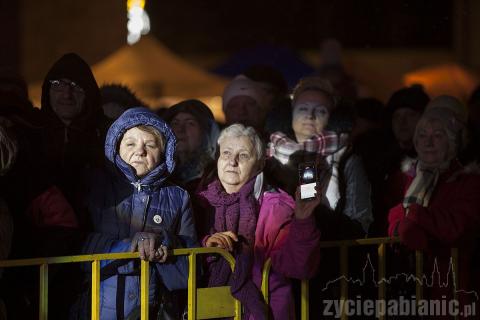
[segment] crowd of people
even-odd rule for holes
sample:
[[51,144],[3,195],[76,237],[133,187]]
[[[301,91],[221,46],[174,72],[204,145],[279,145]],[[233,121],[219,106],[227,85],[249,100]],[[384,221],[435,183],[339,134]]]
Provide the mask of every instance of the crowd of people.
[[[461,290],[480,292],[480,278],[474,270],[480,266],[479,236],[480,224],[480,87],[465,104],[452,96],[429,97],[420,85],[405,87],[393,93],[385,105],[375,98],[358,98],[354,80],[338,65],[325,66],[317,74],[303,77],[290,93],[281,73],[267,66],[253,66],[229,82],[222,95],[226,123],[218,123],[207,105],[198,100],[185,100],[166,109],[152,109],[126,87],[115,83],[99,87],[88,64],[74,52],[61,57],[48,71],[42,86],[41,108],[35,108],[29,100],[26,82],[14,72],[4,69],[0,74],[0,260],[96,253],[139,252],[140,258],[151,261],[150,280],[150,314],[157,319],[179,318],[186,313],[183,291],[187,286],[188,259],[170,255],[173,248],[218,247],[229,251],[237,261],[234,270],[216,254],[204,258],[199,269],[199,284],[209,287],[229,285],[232,295],[243,303],[244,319],[295,319],[298,309],[296,279],[311,279],[315,287],[339,271],[338,257],[320,249],[320,241],[381,237],[400,237],[401,245],[395,248],[389,262],[408,270],[416,268],[409,257],[417,250],[425,252],[425,269],[437,266],[443,282],[449,283],[450,247],[460,247],[457,279]],[[139,264],[137,260],[102,261],[101,266],[100,309],[101,319],[135,319],[139,316],[140,298]],[[88,319],[90,315],[90,265],[52,266],[49,277],[50,318]],[[38,312],[38,280],[34,268],[4,269],[0,281],[0,319],[36,319]],[[315,196],[310,200],[302,200],[298,168],[310,163],[315,169]],[[271,262],[269,305],[260,292],[262,267],[269,258]],[[438,285],[424,291],[431,298],[453,295],[452,286]],[[320,299],[314,287],[309,300]],[[471,303],[474,299],[460,297],[461,304]]]

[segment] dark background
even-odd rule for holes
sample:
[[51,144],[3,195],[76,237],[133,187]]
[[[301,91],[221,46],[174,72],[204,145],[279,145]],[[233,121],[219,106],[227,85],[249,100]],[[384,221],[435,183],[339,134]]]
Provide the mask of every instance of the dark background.
[[[343,44],[345,63],[351,72],[361,78],[365,75],[371,78],[378,76],[379,85],[385,83],[385,92],[401,84],[401,75],[420,68],[445,63],[455,63],[466,67],[476,73],[480,73],[480,0],[258,0],[254,1],[212,0],[146,0],[146,9],[150,17],[152,30],[149,34],[188,63],[204,70],[213,70],[239,51],[265,44],[289,48],[314,67],[320,64],[319,48],[321,41],[327,38],[337,38]],[[20,72],[30,84],[41,82],[52,63],[66,52],[75,52],[82,56],[90,65],[94,65],[127,45],[127,0],[0,0],[0,65],[12,66]],[[385,69],[396,76],[387,84],[384,79]]]
[[272,0],[250,1],[227,1],[223,0],[195,1],[152,1],[147,1],[146,9],[151,18],[152,32],[170,47],[179,53],[235,51],[239,49],[265,43],[286,46],[296,49],[308,49],[317,48],[322,39],[333,37],[341,41],[345,48],[379,48],[412,47],[451,48],[452,44],[453,12],[453,1],[449,0],[391,0],[387,1],[379,0],[302,0],[276,1]]

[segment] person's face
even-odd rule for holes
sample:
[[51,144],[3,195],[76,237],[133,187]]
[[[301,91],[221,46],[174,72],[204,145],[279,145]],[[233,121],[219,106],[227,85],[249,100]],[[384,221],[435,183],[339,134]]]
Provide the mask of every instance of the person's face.
[[328,123],[331,108],[332,108],[330,99],[323,93],[311,90],[302,93],[298,96],[293,108],[292,123],[292,127],[299,143],[300,142],[322,132]]
[[248,96],[236,96],[230,100],[228,104],[225,108],[226,125],[228,125],[236,123],[240,123],[246,126],[251,126],[257,129],[261,129],[265,123],[265,119],[266,115],[264,110],[260,107],[254,99]]
[[85,93],[84,89],[68,79],[59,79],[55,80],[51,80],[49,93],[50,97],[50,105],[57,116],[65,123],[69,123],[81,114],[83,110],[85,102]]
[[415,141],[415,146],[419,160],[423,162],[424,164],[434,166],[440,164],[448,160],[449,146],[448,137],[445,130],[440,122],[435,120],[423,121],[419,123],[418,132]]
[[247,137],[226,137],[220,145],[220,156],[218,160],[217,165],[219,179],[227,193],[231,193],[238,192],[243,185],[252,177],[256,174],[258,161],[254,147]]
[[175,134],[177,141],[177,151],[180,152],[191,153],[200,148],[202,141],[203,134],[202,129],[199,123],[193,115],[189,113],[184,112],[180,112],[172,119],[170,125]]
[[134,168],[138,177],[142,177],[155,168],[160,162],[162,158],[163,148],[157,138],[152,134],[134,127],[126,131],[120,143],[119,153],[122,160]]
[[415,131],[416,126],[421,115],[420,113],[409,108],[401,108],[396,110],[393,114],[392,119],[392,129],[396,139],[400,144],[411,144]]

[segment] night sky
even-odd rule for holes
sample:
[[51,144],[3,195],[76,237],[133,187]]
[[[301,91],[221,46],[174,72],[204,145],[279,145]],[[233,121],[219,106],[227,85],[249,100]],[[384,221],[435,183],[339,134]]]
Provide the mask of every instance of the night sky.
[[453,2],[448,0],[427,1],[423,0],[356,0],[283,0],[237,1],[214,0],[202,1],[160,1],[152,0],[147,2],[147,10],[151,18],[152,32],[178,53],[207,52],[233,52],[239,49],[265,43],[285,46],[295,49],[317,49],[322,39],[333,37],[338,39],[348,48],[396,48],[401,47],[452,48],[452,16]]

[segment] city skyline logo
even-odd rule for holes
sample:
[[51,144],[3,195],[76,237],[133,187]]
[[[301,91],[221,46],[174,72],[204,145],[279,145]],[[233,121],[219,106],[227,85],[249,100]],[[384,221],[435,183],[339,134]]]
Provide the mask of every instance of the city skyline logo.
[[[456,276],[452,257],[450,257],[448,268],[446,275],[446,280],[442,281],[441,274],[438,264],[438,260],[434,258],[432,271],[429,276],[423,272],[421,277],[418,277],[414,274],[403,272],[376,280],[376,270],[372,262],[369,254],[367,254],[366,262],[362,269],[362,278],[356,278],[341,275],[333,280],[327,282],[321,292],[328,290],[330,286],[340,281],[344,280],[348,283],[363,286],[371,283],[378,288],[380,284],[391,285],[393,281],[403,280],[407,283],[414,282],[412,283],[431,288],[438,285],[439,288],[451,288],[450,278],[453,283],[452,291],[454,294],[455,298],[448,298],[443,294],[439,297],[427,299],[421,298],[417,299],[416,294],[409,297],[399,294],[395,298],[385,299],[386,298],[378,299],[364,298],[360,295],[356,295],[354,299],[345,298],[337,299],[323,299],[323,315],[339,318],[343,315],[352,316],[376,316],[377,318],[383,316],[426,316],[430,317],[445,316],[466,316],[464,317],[476,316],[476,312],[479,296],[477,292],[473,290],[469,291],[462,289],[456,288],[455,284]],[[476,298],[469,303],[461,304],[457,294],[473,295]],[[369,270],[371,274],[371,279],[367,279],[367,273]]]
[[[362,279],[341,275],[333,280],[327,281],[325,285],[322,289],[322,292],[328,290],[330,286],[342,280],[346,280],[347,283],[358,285],[362,287],[368,283],[372,283],[377,288],[382,283],[388,285],[392,284],[392,281],[397,281],[403,277],[406,283],[414,282],[426,287],[431,288],[435,286],[435,278],[438,279],[438,288],[449,288],[450,274],[451,276],[455,293],[460,294],[458,293],[476,296],[475,300],[479,301],[479,294],[474,290],[467,291],[467,290],[457,288],[455,283],[456,275],[453,268],[453,258],[450,256],[449,264],[446,276],[446,281],[442,281],[437,259],[435,256],[432,272],[430,276],[424,273],[419,279],[415,274],[408,273],[406,272],[400,273],[377,280],[375,276],[376,270],[372,262],[369,254],[367,254],[366,261],[362,269]],[[368,280],[366,278],[367,269],[371,270],[372,278]]]

